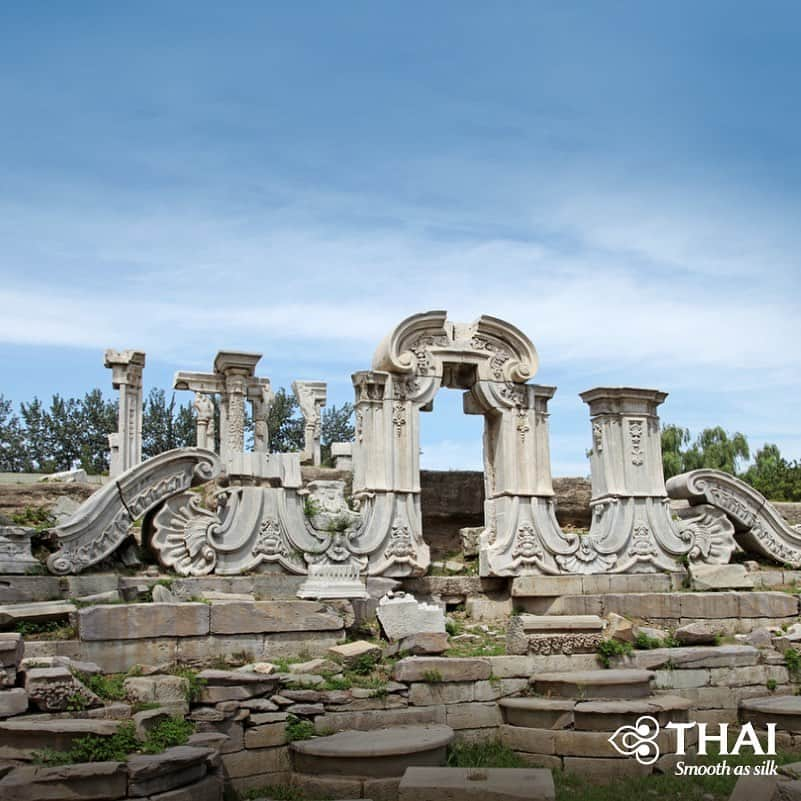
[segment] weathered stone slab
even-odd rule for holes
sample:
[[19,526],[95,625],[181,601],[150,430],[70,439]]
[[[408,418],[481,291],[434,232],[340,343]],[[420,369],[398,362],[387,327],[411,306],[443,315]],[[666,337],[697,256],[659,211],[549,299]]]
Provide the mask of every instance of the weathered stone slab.
[[57,600],[62,598],[59,579],[52,576],[16,576],[10,577],[0,576],[0,604],[14,604]]
[[540,654],[594,652],[600,643],[605,621],[594,615],[539,615],[521,614],[511,618],[507,626],[506,649],[508,654],[524,654],[529,652]]
[[329,712],[314,719],[315,731],[320,734],[349,730],[358,730],[362,731],[408,725],[445,724],[445,706],[428,706],[426,707],[410,707],[388,710],[372,710],[357,712]]
[[68,668],[60,666],[45,668],[33,668],[26,671],[25,676],[25,690],[31,703],[43,712],[61,712],[66,711],[69,705],[77,698],[81,699],[81,705],[85,708],[92,708],[102,706],[102,701],[70,672]]
[[[282,746],[273,748],[247,749],[222,755],[223,768],[227,778],[232,779],[251,776],[258,776],[262,774],[276,773],[290,770],[289,747]],[[263,779],[258,786],[264,786]]]
[[739,594],[739,609],[737,617],[746,618],[776,618],[797,616],[799,612],[799,597],[788,593],[771,591],[773,592],[751,592]]
[[555,755],[556,730],[548,728],[544,729],[503,724],[499,730],[499,739],[502,744],[515,751],[546,755]]
[[365,732],[347,731],[328,736],[293,743],[290,748],[294,753],[294,766],[299,772],[307,774],[321,774],[345,776],[400,777],[410,765],[444,765],[447,745],[452,741],[454,733],[450,727],[441,725],[425,726],[401,726],[386,730]]
[[701,564],[691,563],[689,568],[692,590],[703,591],[727,589],[753,589],[755,582],[754,576],[748,573],[745,566],[741,564]]
[[474,700],[475,686],[473,682],[458,682],[424,683],[412,683],[409,690],[409,702],[414,706],[429,706],[470,702]]
[[536,691],[547,696],[582,698],[637,698],[647,696],[650,692],[650,685],[655,673],[645,670],[596,670],[562,674],[550,673],[536,674],[530,679]]
[[356,641],[334,646],[328,649],[328,654],[331,658],[345,667],[349,669],[363,660],[377,662],[381,657],[382,651],[381,647],[372,643],[365,641]]
[[445,621],[444,610],[440,605],[423,602],[419,602],[411,595],[402,592],[387,595],[379,601],[377,616],[387,637],[391,641],[397,641],[420,632],[445,632]]
[[212,774],[199,781],[184,787],[150,796],[150,801],[220,801],[223,797],[223,790],[222,777],[216,774]]
[[279,746],[287,744],[286,723],[283,721],[255,726],[248,728],[245,733],[245,747],[250,749],[255,748],[262,748]]
[[563,575],[561,576],[521,576],[514,578],[511,584],[511,596],[516,597],[552,597],[566,595],[583,595],[582,577],[577,575]]
[[534,697],[522,697],[520,698],[506,698],[499,701],[499,705],[505,723],[513,727],[525,727],[535,729],[558,729],[570,727],[574,723],[573,711],[575,704],[574,700],[562,699],[553,699]]
[[683,645],[699,645],[714,644],[718,638],[725,634],[725,628],[711,621],[700,621],[693,623],[687,624],[676,629],[674,633],[675,638]]
[[405,682],[427,681],[431,682],[466,681],[488,680],[492,672],[490,664],[486,659],[476,658],[418,657],[411,657],[398,661],[393,670],[393,677],[396,681]]
[[26,691],[21,688],[13,688],[8,690],[0,691],[0,718],[6,718],[22,714],[28,709],[28,697]]
[[768,723],[775,723],[778,730],[783,731],[801,731],[801,696],[791,695],[787,696],[772,696],[752,698],[741,701],[739,708],[739,717],[742,723],[749,722],[759,727],[763,727]]
[[22,719],[11,719],[0,723],[0,759],[29,759],[33,751],[49,748],[64,751],[69,750],[75,739],[91,734],[99,736],[110,736],[116,732],[120,722],[111,720],[79,719],[43,719],[39,717]]
[[412,655],[437,655],[443,653],[449,649],[449,639],[446,632],[423,632],[408,636],[400,641],[400,651],[408,653]]
[[475,702],[445,706],[445,723],[455,730],[463,729],[486,728],[498,727],[503,721],[497,704],[492,702],[484,703]]
[[744,645],[727,645],[714,647],[704,646],[654,649],[647,651],[635,651],[630,658],[631,662],[644,669],[654,669],[663,667],[669,663],[675,669],[681,670],[697,668],[734,667],[756,665],[759,661],[759,651],[755,647]]
[[183,603],[181,604],[148,604],[102,605],[81,609],[78,614],[78,625],[81,639],[85,641],[122,640],[201,636],[209,633],[209,605],[201,603]]
[[647,715],[656,718],[661,726],[671,721],[680,722],[688,721],[691,702],[681,697],[666,695],[644,699],[630,700],[578,702],[572,710],[576,731],[600,731],[608,733],[616,730],[621,726],[634,724],[640,716]]
[[212,752],[208,749],[189,746],[176,746],[157,754],[136,754],[130,757],[127,762],[129,780],[128,789],[128,796],[141,797],[164,792],[201,779],[205,776],[207,768],[206,760]]
[[0,606],[0,626],[10,627],[22,622],[34,622],[41,623],[54,621],[67,620],[71,614],[75,613],[76,607],[71,603],[60,601],[47,601],[30,603],[6,605]]
[[211,603],[211,633],[216,634],[232,634],[296,632],[335,631],[343,628],[343,619],[324,605],[313,601],[266,601],[251,603],[240,602],[234,603]]
[[17,768],[0,780],[0,798],[6,801],[115,801],[126,797],[127,775],[125,764],[118,762],[96,762],[54,767],[25,767]]
[[456,799],[473,799],[477,801],[553,801],[556,792],[550,770],[533,768],[495,768],[479,769],[457,768],[429,768],[416,766],[408,769],[399,785],[398,801],[452,801]]
[[14,632],[4,632],[0,634],[0,667],[18,667],[24,656],[24,650],[25,644],[21,635]]

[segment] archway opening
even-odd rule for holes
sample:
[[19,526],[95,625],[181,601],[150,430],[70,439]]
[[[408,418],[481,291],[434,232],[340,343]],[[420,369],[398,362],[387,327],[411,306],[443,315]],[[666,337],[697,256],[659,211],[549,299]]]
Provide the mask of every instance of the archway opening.
[[453,372],[443,384],[452,389],[439,391],[431,404],[422,410],[420,416],[420,466],[422,529],[424,538],[431,550],[431,560],[442,561],[462,555],[462,542],[459,529],[484,527],[484,480],[483,443],[484,419],[482,415],[465,414],[463,408],[464,389],[472,384],[472,376],[462,370]]

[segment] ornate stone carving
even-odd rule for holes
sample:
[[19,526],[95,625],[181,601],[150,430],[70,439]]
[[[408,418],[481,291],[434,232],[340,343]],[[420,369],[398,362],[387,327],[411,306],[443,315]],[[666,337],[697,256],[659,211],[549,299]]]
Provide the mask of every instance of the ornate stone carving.
[[772,505],[757,491],[739,479],[722,471],[707,469],[699,469],[673,477],[667,481],[667,491],[672,498],[687,500],[695,510],[708,504],[723,512],[734,526],[734,538],[745,549],[794,567],[801,567],[801,533],[786,522]]
[[0,526],[0,574],[24,574],[33,569],[40,569],[41,565],[33,556],[31,550],[31,536],[35,533],[35,529],[13,526]]
[[214,403],[210,396],[201,392],[196,392],[193,407],[196,412],[196,443],[197,447],[211,450],[215,450],[215,443],[216,435],[214,419],[215,413]]
[[628,420],[629,431],[629,435],[631,446],[631,461],[634,466],[642,466],[645,460],[642,448],[643,430],[643,422],[640,420]]
[[182,448],[163,453],[125,472],[115,480],[105,485],[82,504],[70,520],[54,529],[61,548],[47,559],[48,569],[57,574],[77,573],[109,556],[128,536],[131,523],[169,498],[219,475],[221,466],[214,452],[193,448]]

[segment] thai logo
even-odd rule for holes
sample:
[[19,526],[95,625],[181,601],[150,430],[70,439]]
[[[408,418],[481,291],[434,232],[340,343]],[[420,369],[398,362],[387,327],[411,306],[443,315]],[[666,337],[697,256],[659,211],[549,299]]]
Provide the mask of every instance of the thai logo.
[[618,753],[624,756],[634,757],[641,765],[649,766],[655,763],[660,755],[660,750],[656,740],[660,731],[660,725],[655,718],[645,715],[637,719],[636,723],[622,726],[607,739]]

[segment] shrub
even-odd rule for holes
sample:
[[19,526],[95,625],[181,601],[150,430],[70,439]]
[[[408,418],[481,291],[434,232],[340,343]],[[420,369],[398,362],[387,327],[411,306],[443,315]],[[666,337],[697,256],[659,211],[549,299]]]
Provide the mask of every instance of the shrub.
[[149,731],[141,749],[145,753],[153,754],[159,753],[168,748],[186,743],[189,738],[194,731],[194,725],[189,721],[181,717],[172,717],[160,720]]
[[474,768],[514,768],[527,767],[527,763],[512,750],[494,739],[482,742],[454,744],[448,747],[447,765],[451,767]]
[[609,668],[612,659],[628,654],[634,649],[630,643],[612,639],[604,639],[598,646],[596,650],[599,660],[604,668]]
[[286,727],[287,740],[290,742],[310,739],[315,736],[315,731],[314,724],[310,721],[300,719],[294,716],[290,716],[287,722]]

